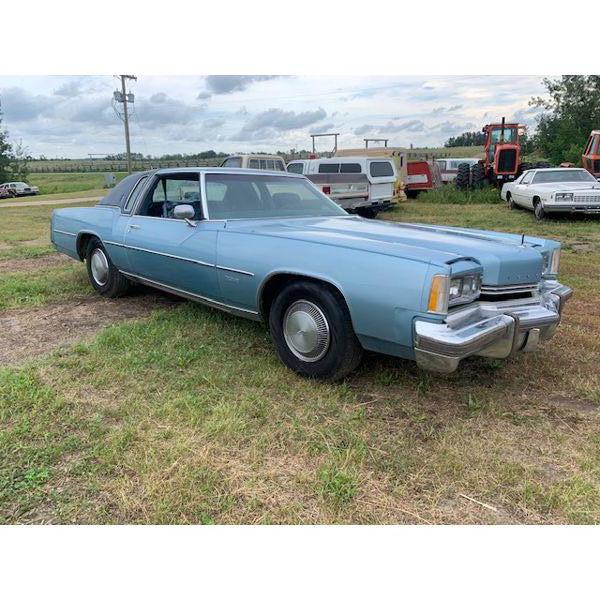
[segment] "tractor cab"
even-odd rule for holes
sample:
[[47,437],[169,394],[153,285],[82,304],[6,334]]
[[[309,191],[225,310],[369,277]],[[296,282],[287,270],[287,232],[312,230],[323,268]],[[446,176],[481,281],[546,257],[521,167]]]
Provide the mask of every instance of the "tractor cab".
[[525,131],[525,126],[514,123],[506,123],[503,117],[502,123],[489,124],[483,127],[482,131],[486,134],[484,166],[486,177],[492,182],[499,183],[516,178],[519,174],[521,159],[520,137]]
[[600,180],[600,130],[593,130],[588,139],[582,158],[583,167],[595,177]]

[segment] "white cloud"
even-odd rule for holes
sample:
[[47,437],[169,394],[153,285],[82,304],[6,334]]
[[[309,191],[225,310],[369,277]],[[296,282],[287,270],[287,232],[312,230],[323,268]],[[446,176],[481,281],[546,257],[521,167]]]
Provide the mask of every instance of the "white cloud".
[[[389,138],[392,145],[439,146],[450,136],[469,129],[478,131],[485,123],[505,116],[534,126],[537,112],[528,107],[528,98],[545,93],[539,77],[480,76],[400,77],[330,77],[255,75],[212,75],[207,77],[143,76],[128,85],[135,96],[132,112],[132,148],[145,154],[182,153],[211,149],[228,152],[257,150],[271,151],[310,147],[310,133],[321,133],[334,129],[340,133],[340,145],[358,147],[366,133]],[[112,91],[120,85],[113,77],[0,77],[0,98],[3,115],[2,127],[8,129],[12,139],[21,139],[34,155],[81,157],[92,151],[118,152],[123,148],[123,126],[113,109]]]

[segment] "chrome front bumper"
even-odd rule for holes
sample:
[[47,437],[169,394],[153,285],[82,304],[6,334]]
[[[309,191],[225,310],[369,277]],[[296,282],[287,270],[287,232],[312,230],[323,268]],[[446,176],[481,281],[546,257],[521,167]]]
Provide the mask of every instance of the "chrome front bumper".
[[414,324],[414,347],[417,364],[423,369],[443,373],[454,372],[461,360],[469,356],[475,355],[501,359],[509,357],[519,351],[534,351],[540,342],[552,338],[559,323],[564,303],[572,296],[572,289],[555,281],[546,281],[535,298],[498,302],[478,302],[449,313],[444,323],[435,323],[417,319]]

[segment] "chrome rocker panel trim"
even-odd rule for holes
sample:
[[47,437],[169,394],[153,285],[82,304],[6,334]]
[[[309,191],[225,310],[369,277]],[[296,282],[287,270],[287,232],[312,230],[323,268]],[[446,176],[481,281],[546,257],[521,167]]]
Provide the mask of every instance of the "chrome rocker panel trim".
[[469,356],[476,355],[500,359],[507,358],[519,351],[529,352],[535,350],[540,342],[552,338],[559,323],[564,304],[572,295],[572,289],[553,280],[543,282],[539,296],[532,299],[498,302],[477,302],[465,308],[458,309],[449,313],[445,323],[437,323],[416,319],[414,325],[414,345],[415,355],[418,366],[424,369],[441,373],[450,373],[456,370],[461,360]]
[[260,321],[260,316],[258,312],[253,310],[238,307],[220,302],[210,298],[199,295],[171,286],[122,270],[120,272],[126,277],[130,279],[157,289],[180,296],[235,315]]

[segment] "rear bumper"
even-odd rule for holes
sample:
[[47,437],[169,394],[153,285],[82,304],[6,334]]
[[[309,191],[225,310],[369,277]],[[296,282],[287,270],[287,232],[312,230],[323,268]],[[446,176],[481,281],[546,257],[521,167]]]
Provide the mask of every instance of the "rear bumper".
[[539,343],[552,337],[560,321],[563,304],[572,296],[572,289],[555,281],[545,282],[537,298],[496,303],[482,302],[449,313],[445,323],[435,323],[416,319],[414,326],[415,353],[417,364],[423,369],[443,373],[454,372],[461,360],[469,356],[476,355],[500,359],[509,357],[519,351],[534,351]]

